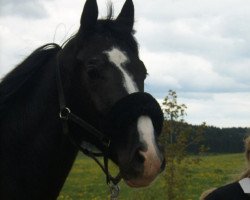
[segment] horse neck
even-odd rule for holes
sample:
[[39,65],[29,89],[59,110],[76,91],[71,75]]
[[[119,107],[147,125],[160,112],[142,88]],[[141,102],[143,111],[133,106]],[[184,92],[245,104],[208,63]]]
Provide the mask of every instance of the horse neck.
[[8,110],[4,119],[0,120],[0,132],[5,133],[0,135],[0,199],[55,199],[60,191],[74,161],[77,151],[73,145],[69,141],[67,136],[63,135],[61,129],[61,123],[58,117],[59,104],[56,83],[56,78],[55,61],[51,61],[43,67],[40,71],[34,75],[33,81],[28,87],[29,92],[25,92],[25,96],[20,95],[12,104]]

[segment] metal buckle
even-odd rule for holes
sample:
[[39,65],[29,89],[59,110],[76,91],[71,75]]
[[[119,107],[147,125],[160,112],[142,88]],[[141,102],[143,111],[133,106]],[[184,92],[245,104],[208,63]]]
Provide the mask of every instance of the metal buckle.
[[102,141],[104,146],[107,148],[111,147],[110,146],[110,142],[111,143],[110,139],[104,138]]
[[64,107],[64,108],[60,110],[59,115],[60,119],[67,120],[68,120],[69,115],[71,112],[69,108],[68,107]]

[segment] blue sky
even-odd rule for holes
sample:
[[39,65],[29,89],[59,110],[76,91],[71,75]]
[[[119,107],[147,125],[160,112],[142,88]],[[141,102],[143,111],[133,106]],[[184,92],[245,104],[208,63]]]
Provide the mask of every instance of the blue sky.
[[[184,103],[188,106],[186,121],[195,124],[206,122],[207,124],[221,127],[244,126],[250,127],[250,14],[250,1],[244,0],[158,0],[151,1],[134,0],[136,20],[135,25],[137,39],[140,45],[140,55],[147,67],[149,74],[146,83],[146,90],[152,93],[160,101],[167,95],[169,88],[177,91],[180,103]],[[0,0],[0,77],[4,75],[36,48],[41,45],[48,42],[56,42],[60,44],[78,29],[81,13],[85,0],[74,0],[74,4],[67,0]],[[97,0],[100,11],[100,17],[105,17],[107,0]],[[113,0],[114,7],[117,15],[125,0]]]

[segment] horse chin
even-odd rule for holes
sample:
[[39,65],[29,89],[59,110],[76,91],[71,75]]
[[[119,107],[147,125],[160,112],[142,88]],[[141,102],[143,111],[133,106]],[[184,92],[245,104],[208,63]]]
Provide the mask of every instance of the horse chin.
[[130,187],[135,188],[139,188],[151,186],[149,185],[154,181],[155,177],[151,177],[153,178],[141,179],[136,179],[124,180],[126,184]]

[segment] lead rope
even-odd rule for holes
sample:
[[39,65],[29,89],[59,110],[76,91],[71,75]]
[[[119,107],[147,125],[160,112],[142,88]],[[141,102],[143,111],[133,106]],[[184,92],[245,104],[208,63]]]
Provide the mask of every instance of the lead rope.
[[[109,172],[108,171],[109,175],[110,176],[106,176],[106,181],[110,188],[110,199],[113,200],[118,200],[119,192],[120,192],[120,188],[118,184],[120,182],[121,178],[120,173],[114,178],[111,176]],[[108,158],[106,157],[104,157],[104,165],[107,170],[109,169],[108,166]]]
[[[86,145],[85,141],[82,145],[79,146],[79,149],[86,155],[94,160],[106,175],[106,182],[109,187],[110,191],[110,199],[113,200],[118,200],[119,192],[120,192],[120,188],[118,184],[121,180],[121,177],[120,172],[116,177],[112,177],[109,171],[108,164],[108,160],[107,156],[106,156],[102,154],[94,153],[86,148],[87,143]],[[104,165],[102,165],[100,161],[99,161],[97,157],[103,157],[103,159]]]
[[[106,182],[109,187],[110,191],[110,199],[113,200],[118,200],[118,198],[120,190],[118,183],[121,181],[121,177],[120,172],[116,177],[112,177],[110,173],[109,174],[108,163],[108,158],[106,154],[102,153],[95,153],[88,149],[85,142],[82,142],[82,144],[78,144],[71,136],[69,133],[68,121],[69,119],[71,120],[92,134],[99,140],[103,143],[105,147],[109,147],[111,141],[106,139],[103,134],[96,129],[85,121],[80,118],[72,113],[71,113],[70,109],[66,106],[66,101],[64,96],[60,70],[58,62],[57,61],[56,74],[56,79],[58,91],[60,109],[59,116],[62,122],[63,134],[68,135],[71,141],[81,152],[94,160],[102,170],[106,176]],[[97,158],[98,157],[103,157],[104,161],[104,167],[102,164]]]

